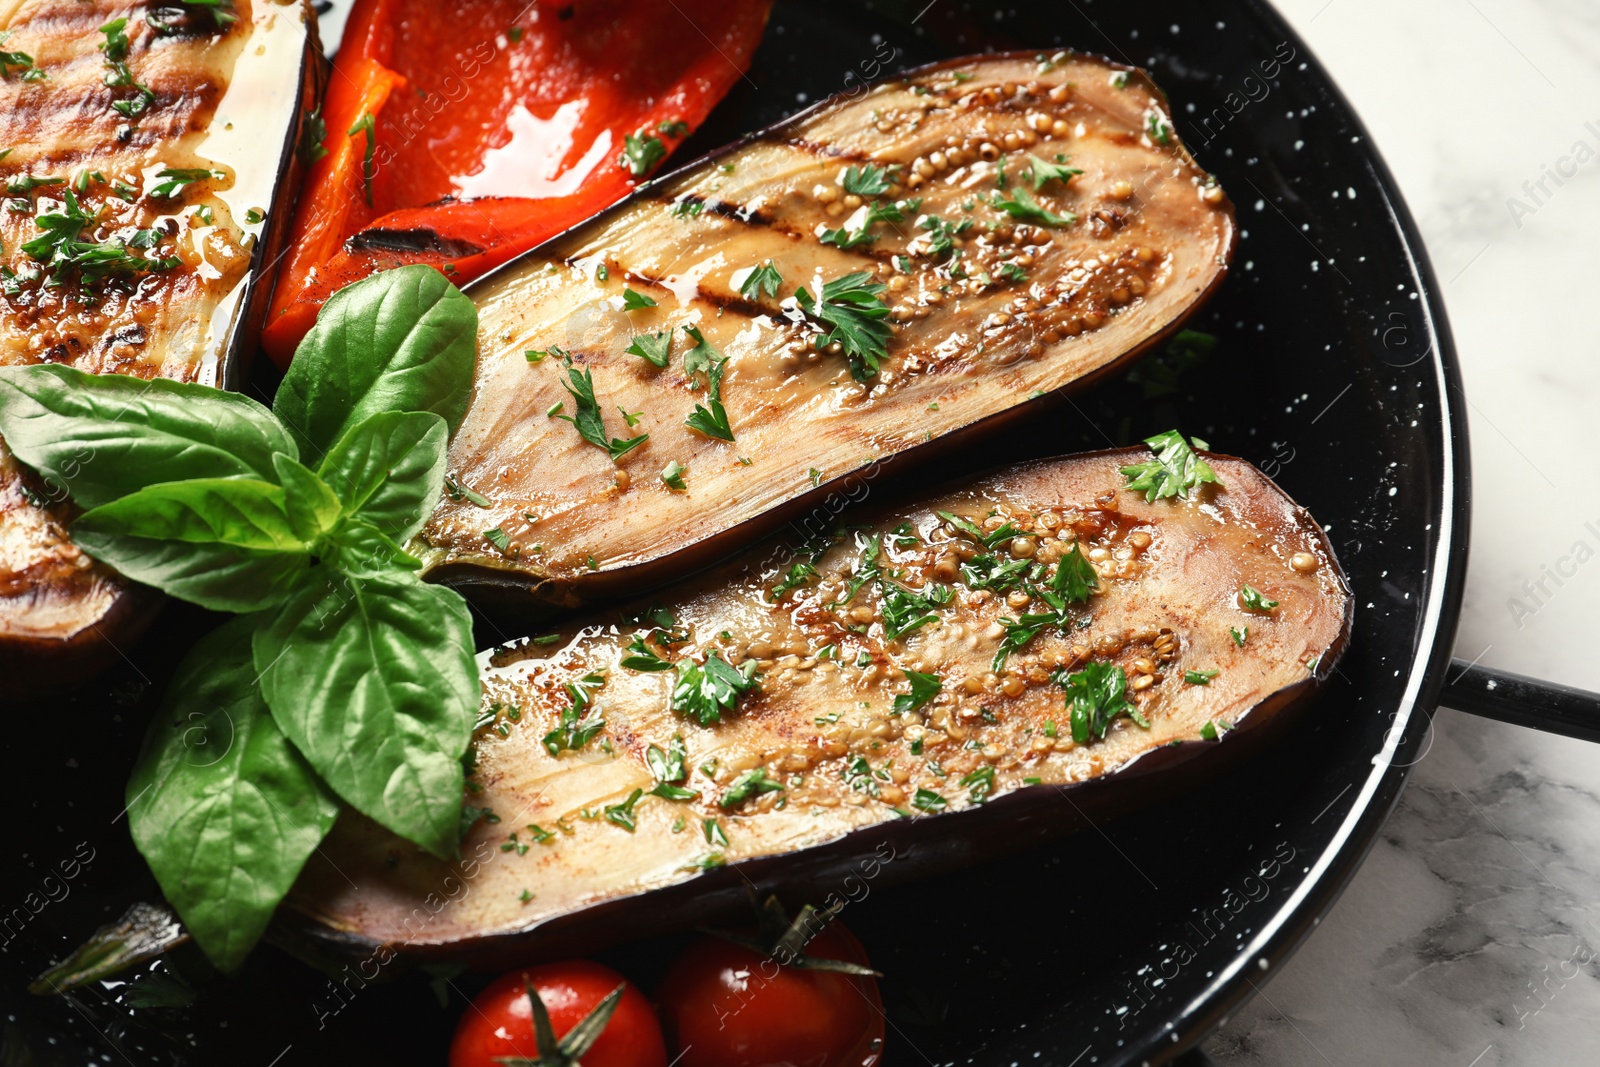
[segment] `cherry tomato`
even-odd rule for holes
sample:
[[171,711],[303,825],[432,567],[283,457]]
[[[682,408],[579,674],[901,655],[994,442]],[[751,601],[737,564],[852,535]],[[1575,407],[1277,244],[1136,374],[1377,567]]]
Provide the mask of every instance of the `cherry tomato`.
[[[676,1053],[676,1067],[871,1067],[880,1061],[884,1032],[884,1016],[876,981],[871,977],[779,966],[767,955],[713,936],[693,942],[674,962],[657,990],[665,1027]],[[810,941],[804,952],[809,957],[867,964],[866,953],[858,940],[838,922],[832,922]]]
[[[449,1067],[501,1067],[495,1057],[519,1056],[534,1060],[540,1056],[532,1025],[532,1011],[524,983],[531,984],[546,1007],[557,1039],[563,1037],[625,979],[618,972],[590,960],[573,960],[506,972],[487,987],[462,1014],[451,1045]],[[647,998],[630,982],[600,1038],[580,1058],[584,1067],[665,1067],[667,1061],[659,1022]]]

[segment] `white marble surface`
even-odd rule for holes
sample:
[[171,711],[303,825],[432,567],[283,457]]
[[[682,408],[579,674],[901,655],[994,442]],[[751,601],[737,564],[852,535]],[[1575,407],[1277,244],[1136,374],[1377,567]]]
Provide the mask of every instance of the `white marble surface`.
[[[1353,101],[1393,170],[1425,237],[1449,309],[1469,398],[1474,487],[1471,565],[1456,654],[1464,659],[1600,691],[1600,657],[1592,648],[1600,596],[1600,486],[1591,443],[1600,395],[1595,286],[1600,274],[1600,5],[1591,0],[1275,0]],[[1432,742],[1376,848],[1321,928],[1260,995],[1206,1043],[1217,1064],[1483,1066],[1600,1063],[1600,748],[1443,711],[1435,722]],[[1563,183],[1539,179],[1560,164]],[[1566,571],[1559,585],[1544,569]]]

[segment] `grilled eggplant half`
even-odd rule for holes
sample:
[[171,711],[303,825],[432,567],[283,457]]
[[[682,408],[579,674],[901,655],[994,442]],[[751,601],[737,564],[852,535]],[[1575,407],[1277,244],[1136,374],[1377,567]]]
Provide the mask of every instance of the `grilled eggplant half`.
[[[315,19],[306,3],[233,0],[211,5],[96,0],[20,0],[0,12],[0,30],[7,34],[0,87],[0,180],[7,193],[0,226],[0,364],[64,363],[86,370],[237,386],[254,346],[288,219],[298,126],[315,95]],[[0,443],[0,666],[10,694],[76,677],[116,655],[113,647],[149,618],[157,599],[81,553],[68,535],[70,486],[47,485],[32,477]],[[24,667],[45,664],[76,669],[39,672]]]
[[889,879],[954,866],[1076,827],[1085,815],[1135,806],[1197,777],[1177,767],[1214,768],[1225,753],[1243,751],[1332,670],[1349,634],[1352,601],[1328,542],[1315,521],[1245,460],[1207,456],[1219,481],[1186,498],[1154,499],[1126,489],[1121,467],[1149,459],[1149,452],[1119,450],[1022,465],[925,503],[878,512],[796,549],[770,543],[619,617],[591,618],[485,653],[483,716],[475,738],[462,860],[445,865],[348,812],[308,866],[290,901],[306,930],[346,948],[493,963],[582,948],[695,920],[735,901],[748,882],[822,894],[880,872]]
[[1177,327],[1222,281],[1236,236],[1230,203],[1177,140],[1163,94],[1140,73],[1091,57],[1031,53],[947,62],[855,96],[840,96],[664,179],[471,287],[480,315],[479,363],[473,403],[450,449],[451,492],[413,546],[433,575],[488,603],[572,605],[654,586],[743,545],[818,499],[914,454],[963,441],[1029,406],[1117,369]]

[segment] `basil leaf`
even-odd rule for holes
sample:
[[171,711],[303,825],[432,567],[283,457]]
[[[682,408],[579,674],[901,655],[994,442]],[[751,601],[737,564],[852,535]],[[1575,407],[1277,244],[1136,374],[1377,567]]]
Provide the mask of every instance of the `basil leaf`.
[[274,452],[296,456],[295,445],[266,408],[248,398],[203,386],[109,374],[96,375],[57,365],[0,368],[0,435],[21,461],[67,489],[77,504],[91,509],[153,484],[196,478],[249,477],[272,479]]
[[481,699],[468,609],[458,594],[399,573],[363,579],[330,578],[306,583],[254,637],[254,653],[264,697],[277,723],[339,797],[390,830],[447,859],[457,852],[463,784],[462,754],[466,751]]
[[126,790],[132,836],[166,895],[205,954],[222,970],[236,969],[256,942],[307,859],[332,826],[340,806],[274,724],[257,690],[250,640],[255,618],[234,619],[200,641],[182,662],[148,734]]
[[85,513],[72,525],[72,534],[80,548],[134,580],[158,587],[173,596],[213,610],[247,613],[283,603],[310,565],[309,547],[297,534],[288,515],[284,489],[260,480],[229,478],[164,483],[148,487]]
[[376,413],[387,411],[430,411],[442,416],[453,430],[464,416],[474,369],[477,311],[473,303],[432,267],[411,265],[375,274],[336,292],[320,310],[313,328],[302,341],[276,395],[273,410],[291,434],[308,463],[319,462],[344,434]]
[[430,412],[385,412],[371,416],[345,433],[329,452],[317,473],[337,491],[349,511],[395,540],[407,539],[422,527],[442,491],[445,472],[448,427],[443,418]]
[[357,518],[350,518],[341,523],[319,543],[322,558],[331,567],[352,578],[375,577],[393,573],[396,569],[417,570],[423,561],[406,552],[404,548],[377,528]]
[[303,542],[310,543],[332,528],[341,515],[342,508],[340,500],[323,480],[297,461],[281,454],[274,457],[274,467],[285,496],[285,510],[295,536]]

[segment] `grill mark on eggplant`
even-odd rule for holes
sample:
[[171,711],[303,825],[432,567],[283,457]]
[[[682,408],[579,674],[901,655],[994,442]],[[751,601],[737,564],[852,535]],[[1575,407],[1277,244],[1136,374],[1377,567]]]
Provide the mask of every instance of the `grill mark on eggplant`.
[[375,228],[369,227],[354,234],[345,243],[346,250],[353,253],[371,251],[413,253],[436,253],[448,258],[463,258],[481,253],[484,249],[467,241],[442,237],[434,230],[425,228],[399,229]]
[[[892,840],[905,859],[886,869],[892,878],[982,860],[959,849],[916,848],[963,833],[986,849],[1019,849],[1018,818],[1065,833],[1081,800],[1109,800],[1119,771],[1134,764],[1157,794],[1182,783],[1178,764],[1229,758],[1331,676],[1348,639],[1352,600],[1326,536],[1313,519],[1245,460],[1207,455],[1221,482],[1187,499],[1150,502],[1127,490],[1119,468],[1151,455],[1140,447],[1024,464],[903,506],[828,516],[856,533],[827,548],[814,576],[775,604],[768,592],[801,552],[773,540],[644,602],[671,609],[689,640],[664,654],[679,665],[717,647],[730,663],[757,660],[761,686],[708,725],[670,710],[674,672],[631,672],[617,662],[643,626],[615,626],[615,610],[558,625],[555,642],[510,641],[482,655],[485,709],[519,708],[477,735],[473,802],[503,813],[537,808],[566,831],[538,851],[483,865],[473,895],[435,912],[422,935],[403,925],[450,869],[360,819],[342,819],[292,892],[288,907],[361,946],[384,942],[432,959],[552,951],[552,937],[620,938],[682,919],[726,884],[694,864],[711,849],[672,824],[730,815],[719,806],[736,775],[759,767],[785,789],[736,806],[737,832],[719,853],[730,865],[759,859],[800,885]],[[1012,610],[1001,597],[978,598],[959,574],[934,622],[889,640],[879,611],[862,625],[825,606],[843,595],[864,543],[879,543],[879,565],[924,582],[953,551],[978,547],[939,520],[943,510],[981,522],[993,509],[1024,526],[1048,566],[1068,539],[1109,552],[1089,601],[1012,653],[1008,684],[984,678],[999,642],[988,629]],[[1127,673],[1127,696],[1150,725],[1118,717],[1103,736],[1075,742],[1052,669],[1082,670],[1091,662]],[[592,670],[606,677],[597,697],[622,729],[607,730],[615,758],[600,763],[577,753],[548,754],[538,740],[569,704],[561,686]],[[682,737],[697,798],[642,801],[632,833],[579,815],[653,785],[644,751]],[[943,684],[933,702],[897,713],[892,701],[908,691],[906,669],[933,673]],[[462,854],[492,850],[506,840],[506,826],[476,825],[467,836]],[[940,796],[938,822],[901,818],[924,787]],[[1271,613],[1248,613],[1235,599],[1244,582],[1280,602]],[[852,606],[880,609],[886,591],[871,580],[854,593]],[[1184,670],[1219,670],[1208,686],[1186,684]],[[1227,628],[1249,624],[1249,640],[1238,646]],[[915,531],[910,546],[897,542],[902,521]],[[1316,561],[1309,571],[1290,562],[1302,552]],[[864,653],[876,673],[855,666]],[[834,646],[831,664],[815,653]]]
[[[1008,83],[1022,88],[998,104],[927,108],[903,85],[882,86],[867,98],[841,98],[653,185],[476,287],[485,356],[468,418],[452,444],[452,465],[470,481],[475,471],[505,494],[489,512],[442,503],[421,536],[433,576],[492,593],[520,582],[559,603],[635,590],[718,554],[725,539],[775,525],[816,495],[806,469],[820,470],[824,487],[933,440],[994,427],[1036,395],[1058,395],[1076,381],[1099,376],[1171,330],[1216,287],[1232,250],[1232,210],[1219,195],[1206,200],[1205,175],[1176,139],[1164,147],[1140,139],[1148,110],[1166,105],[1142,77],[1114,89],[1105,74],[1119,68],[1094,59],[1039,73],[1030,55],[972,60],[973,92]],[[893,310],[888,356],[876,378],[852,383],[846,354],[793,346],[821,324],[734,295],[736,274],[770,259],[783,277],[778,299],[870,269]],[[596,393],[604,410],[645,410],[651,440],[619,463],[632,474],[628,490],[611,490],[616,464],[540,414],[565,396],[555,377],[496,353],[579,341],[593,351]],[[723,395],[737,443],[711,441],[682,426],[698,396],[622,353],[633,335],[695,323],[731,362]],[[820,243],[818,231],[843,228],[857,202],[813,192],[834,188],[850,160],[900,167],[894,199],[925,201],[901,223],[875,223],[876,242],[847,249]],[[1015,167],[1066,152],[1085,175],[1038,190],[1040,205],[1079,220],[1054,228],[1012,218],[994,206],[991,146],[1013,133],[1031,138],[1010,153]],[[958,239],[964,276],[930,252],[919,214],[976,224]],[[544,546],[538,557],[497,557],[480,535],[501,521],[511,540]],[[664,290],[659,306],[622,314],[617,300],[630,277]],[[668,495],[653,475],[670,459],[689,466],[688,491]],[[915,134],[874,132],[878,107],[885,116],[923,123]],[[1067,122],[1067,134],[1044,133],[1027,114],[1030,106]],[[547,502],[534,522],[513,505],[536,486]],[[581,269],[548,275],[546,265],[608,263],[608,279]],[[953,135],[962,153],[917,169],[918,158],[944,152]],[[672,218],[667,205],[680,201],[704,204],[699,213]],[[786,421],[814,413],[822,420],[798,433]],[[688,345],[678,338],[671,352],[674,373]],[[909,265],[890,274],[883,264],[903,254]],[[547,462],[536,474],[525,457],[538,454]],[[569,325],[570,307],[593,308]],[[1141,191],[1137,197],[1113,191],[1121,183]],[[1070,82],[1070,94],[1045,94]]]

